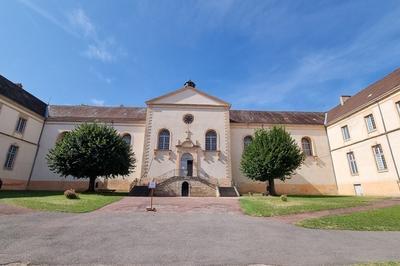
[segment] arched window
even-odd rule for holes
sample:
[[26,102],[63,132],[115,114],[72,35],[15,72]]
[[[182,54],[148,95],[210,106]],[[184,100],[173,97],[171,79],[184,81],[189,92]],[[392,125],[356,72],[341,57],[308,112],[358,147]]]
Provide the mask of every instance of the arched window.
[[205,146],[206,150],[211,151],[216,151],[217,149],[217,133],[213,130],[208,130],[205,137]]
[[123,141],[124,141],[129,145],[131,145],[131,135],[127,133],[128,134],[124,134],[122,137]]
[[248,147],[251,143],[253,140],[252,136],[247,136],[243,138],[245,139],[243,141],[244,145],[244,149]]
[[166,129],[164,129],[159,132],[158,145],[158,149],[161,150],[169,150],[170,136],[170,132]]
[[312,150],[312,146],[310,138],[306,137],[303,137],[301,141],[302,147],[302,149],[305,155],[308,156],[312,156],[313,154]]

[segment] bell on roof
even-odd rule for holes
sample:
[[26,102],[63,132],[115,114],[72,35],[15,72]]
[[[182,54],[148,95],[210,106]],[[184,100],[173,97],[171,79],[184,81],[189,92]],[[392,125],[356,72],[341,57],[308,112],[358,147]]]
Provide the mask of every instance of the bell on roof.
[[183,86],[187,87],[191,87],[195,88],[196,86],[196,85],[193,81],[189,80],[183,84],[185,85]]

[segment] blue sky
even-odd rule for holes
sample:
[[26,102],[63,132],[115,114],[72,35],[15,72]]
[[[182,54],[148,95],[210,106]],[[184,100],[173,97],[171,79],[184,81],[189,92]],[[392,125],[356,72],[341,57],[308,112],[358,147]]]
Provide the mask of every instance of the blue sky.
[[234,109],[325,111],[335,106],[341,94],[352,94],[400,66],[400,1],[357,0],[347,1],[277,1],[257,0],[239,1],[229,0],[175,1],[171,0],[155,1],[64,1],[2,0],[0,4],[0,73],[15,82],[21,82],[27,90],[43,100],[52,104],[78,104],[144,106],[144,101],[181,87],[186,80],[191,79],[204,91],[230,102]]

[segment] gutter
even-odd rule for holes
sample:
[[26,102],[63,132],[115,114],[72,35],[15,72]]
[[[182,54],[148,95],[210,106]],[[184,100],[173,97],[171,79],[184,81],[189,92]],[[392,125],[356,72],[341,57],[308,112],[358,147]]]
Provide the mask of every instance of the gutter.
[[33,173],[37,158],[43,133],[44,129],[48,116],[48,107],[47,105],[46,110],[45,116],[43,122],[43,123],[39,137],[35,154],[33,162],[29,176],[25,189],[28,190]]
[[333,158],[332,153],[330,142],[327,130],[327,122],[328,114],[327,112],[325,113],[324,126],[325,130],[328,144],[329,152],[330,154],[331,164],[333,171],[335,182],[337,190],[337,194],[339,195],[339,191],[338,186],[336,173],[335,166],[333,162]]
[[381,108],[381,106],[379,102],[377,102],[377,104],[380,114],[384,130],[384,131],[388,145],[390,152],[394,165],[398,180],[399,183],[400,181],[400,179],[399,170],[396,163],[393,153],[392,147],[389,139],[388,134],[386,127],[386,124],[384,120],[383,114]]

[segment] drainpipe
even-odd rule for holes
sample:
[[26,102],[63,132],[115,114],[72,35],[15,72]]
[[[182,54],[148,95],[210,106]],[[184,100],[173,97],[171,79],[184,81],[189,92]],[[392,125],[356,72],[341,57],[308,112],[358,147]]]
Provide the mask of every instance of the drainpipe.
[[337,190],[337,194],[339,194],[339,192],[337,180],[335,168],[335,166],[333,162],[333,158],[331,148],[330,142],[327,130],[327,123],[328,113],[325,113],[324,124],[324,126],[326,134],[328,145],[330,156],[332,169],[333,169],[334,178]]
[[[400,184],[400,177],[398,168],[395,160],[394,157],[393,153],[392,148],[389,137],[388,136],[386,126],[383,115],[380,104],[378,101],[377,103],[380,114],[386,138],[389,148],[390,152],[395,168],[395,170],[397,175],[398,181],[399,186]],[[400,185],[399,188],[400,190]]]
[[42,137],[45,125],[48,115],[48,107],[47,105],[46,110],[45,117],[43,123],[39,137],[35,154],[33,162],[29,176],[25,189],[28,190],[32,176],[35,164],[36,164],[36,160],[38,155],[39,147],[40,149],[40,144]]

